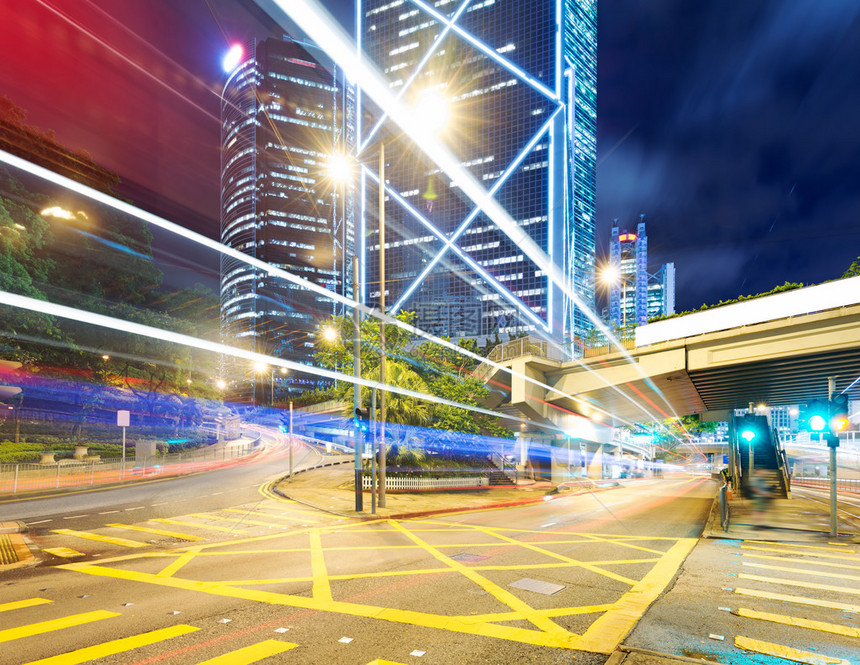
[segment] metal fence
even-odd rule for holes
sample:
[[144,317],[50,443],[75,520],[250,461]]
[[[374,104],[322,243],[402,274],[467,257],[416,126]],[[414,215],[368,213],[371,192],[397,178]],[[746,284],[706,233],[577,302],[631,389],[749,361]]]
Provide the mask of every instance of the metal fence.
[[0,464],[0,494],[10,494],[38,490],[97,485],[149,477],[163,477],[187,474],[231,465],[257,451],[260,440],[258,434],[255,439],[246,439],[236,442],[215,445],[182,453],[148,456],[137,460],[133,455],[127,456],[125,462],[120,458],[96,459],[65,459],[47,464],[32,463]]
[[[386,476],[386,491],[393,490],[421,490],[484,487],[489,486],[489,479],[485,477],[460,477],[438,478],[412,477],[398,477]],[[371,476],[367,474],[362,477],[362,489],[371,489]]]
[[[830,481],[829,477],[792,477],[791,482],[795,485],[803,487],[818,487],[826,489],[830,489]],[[837,491],[860,494],[860,479],[843,479],[837,478]]]

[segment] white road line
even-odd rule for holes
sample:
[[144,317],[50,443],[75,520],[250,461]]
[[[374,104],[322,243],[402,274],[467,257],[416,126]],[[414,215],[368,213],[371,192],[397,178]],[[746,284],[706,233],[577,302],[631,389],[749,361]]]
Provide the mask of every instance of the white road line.
[[221,492],[217,492],[210,494],[210,496],[214,496],[224,494],[224,493],[222,490]]
[[51,519],[47,519],[43,520],[26,523],[29,525],[32,525],[50,522],[54,520]]
[[164,505],[168,505],[169,502],[162,502],[160,503],[152,504],[152,507],[160,506]]
[[146,507],[144,506],[140,506],[138,507],[134,507],[125,509],[125,511],[130,511],[143,509]]
[[83,515],[70,516],[66,516],[62,519],[66,520],[69,520],[74,519],[83,518],[88,516],[88,513]]
[[104,515],[117,513],[121,512],[118,510],[112,510],[110,511],[100,512],[97,514],[101,515]]

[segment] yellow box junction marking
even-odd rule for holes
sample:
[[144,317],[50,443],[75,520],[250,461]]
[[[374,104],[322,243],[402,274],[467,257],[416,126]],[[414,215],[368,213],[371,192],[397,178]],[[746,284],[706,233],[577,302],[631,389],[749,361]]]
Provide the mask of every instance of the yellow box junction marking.
[[77,626],[104,619],[120,616],[121,614],[99,610],[36,623],[31,624],[16,628],[0,630],[0,643],[44,633],[64,628]]
[[225,517],[207,513],[191,513],[187,516],[203,519],[209,519],[219,521],[229,522],[237,526],[244,525],[251,525],[272,527],[287,528],[284,525],[275,523],[245,518]]
[[840,658],[830,657],[819,654],[803,651],[777,644],[736,635],[734,646],[751,651],[811,665],[852,665],[849,661]]
[[84,648],[63,654],[29,662],[24,665],[76,665],[119,653],[190,633],[199,629],[192,626],[184,625],[179,625],[157,630],[130,637],[123,638]]
[[278,640],[268,640],[242,648],[202,662],[198,665],[249,665],[265,658],[279,654],[294,648],[299,645],[294,643],[277,641]]
[[818,599],[777,593],[743,588],[735,588],[735,593],[742,595],[793,603],[839,610],[855,613],[860,613],[860,605],[831,601],[822,600]]
[[61,558],[75,558],[85,556],[85,554],[70,548],[64,547],[57,547],[55,548],[44,548],[42,551]]
[[112,544],[130,548],[140,548],[149,546],[150,544],[116,537],[107,536],[90,532],[82,531],[78,531],[70,529],[54,529],[52,533],[77,537],[84,539]]
[[366,665],[404,665],[404,664],[386,660],[376,659]]
[[151,521],[167,524],[183,526],[189,526],[205,530],[230,533],[241,534],[245,533],[245,531],[239,529],[209,525],[205,525],[197,523],[171,519],[163,518],[153,518]]
[[743,608],[739,608],[737,611],[738,616],[762,620],[780,624],[804,628],[851,637],[860,638],[860,628],[844,626],[825,622],[769,613]]
[[[440,523],[431,531],[457,533],[467,530],[478,536],[473,543],[434,545],[418,534],[427,531],[428,524],[417,521],[382,520],[306,528],[172,550],[120,556],[101,561],[62,564],[59,568],[104,577],[147,583],[222,597],[370,618],[549,647],[611,653],[658,595],[664,590],[697,541],[693,538],[637,537],[561,532],[549,536],[552,542],[577,543],[598,543],[645,555],[641,558],[607,557],[603,560],[579,560],[544,549],[548,532],[541,530],[493,528],[459,523],[451,525]],[[469,616],[451,616],[336,600],[336,580],[387,578],[398,575],[431,576],[440,574],[463,576],[488,592],[488,610],[499,600],[509,610]],[[628,591],[617,591],[618,600],[597,605],[537,609],[508,589],[484,576],[483,571],[583,568],[631,585]],[[181,578],[176,574],[198,556],[246,556],[249,570],[254,570],[253,556],[268,557],[277,552],[304,553],[312,575],[270,580],[224,580]],[[400,550],[406,548],[423,550],[438,565],[409,570],[360,572],[329,575],[325,560],[326,552]],[[443,552],[485,547],[500,548],[520,548],[557,560],[546,563],[515,565],[470,565],[454,560]],[[325,548],[326,539],[338,542],[338,535],[371,533],[381,529],[403,540],[382,546],[373,538],[364,546]],[[591,627],[579,636],[555,622],[553,618],[599,614]],[[268,584],[282,586],[285,581],[310,583],[311,597],[256,588]],[[615,574],[607,568],[617,564],[647,564],[651,569],[639,580]],[[134,570],[130,562],[174,557],[173,561],[156,574]],[[305,538],[304,547],[266,547],[289,537]],[[500,622],[527,621],[534,627],[502,626]],[[558,598],[572,598],[576,594],[566,593]]]
[[0,612],[8,611],[52,603],[53,601],[41,598],[33,598],[5,603],[0,604]]
[[119,528],[157,535],[191,541],[201,541],[206,539],[199,536],[171,531],[136,525],[117,523],[106,524],[109,527]]
[[287,515],[271,513],[261,510],[246,510],[230,508],[224,508],[222,511],[240,514],[247,516],[253,516],[262,517],[279,520],[286,520],[292,522],[301,522],[305,524],[314,524],[318,522],[315,520],[307,519],[301,515]]

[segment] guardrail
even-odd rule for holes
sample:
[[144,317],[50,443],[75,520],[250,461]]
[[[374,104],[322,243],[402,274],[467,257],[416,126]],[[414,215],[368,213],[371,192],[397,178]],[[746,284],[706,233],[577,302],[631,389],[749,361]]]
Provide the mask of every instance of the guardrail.
[[728,502],[728,485],[724,483],[719,490],[720,523],[725,533],[728,532],[729,526],[730,514]]
[[257,433],[256,438],[236,443],[208,447],[180,453],[144,457],[140,460],[127,456],[125,462],[120,458],[83,460],[65,459],[49,464],[30,463],[0,464],[0,493],[16,494],[20,492],[68,487],[91,486],[146,477],[180,475],[226,466],[257,451],[261,439]]
[[[398,477],[386,476],[385,491],[447,489],[485,487],[489,487],[489,479],[485,477],[461,477],[439,478],[411,477]],[[362,487],[366,490],[371,489],[371,479],[369,474],[362,477]]]
[[[830,481],[829,477],[792,477],[792,483],[798,486],[809,487],[821,487],[826,489],[830,489]],[[837,478],[837,491],[843,492],[860,494],[860,479],[841,479]]]

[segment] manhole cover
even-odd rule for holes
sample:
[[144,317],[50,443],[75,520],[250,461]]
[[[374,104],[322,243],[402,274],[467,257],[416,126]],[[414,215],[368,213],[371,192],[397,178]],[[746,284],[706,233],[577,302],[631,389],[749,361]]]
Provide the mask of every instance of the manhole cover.
[[546,595],[552,595],[566,588],[565,586],[540,581],[528,578],[523,578],[519,580],[508,585],[508,586],[543,594]]
[[490,557],[483,555],[478,555],[466,553],[459,553],[450,557],[453,560],[461,562],[472,563],[479,562],[485,560]]

